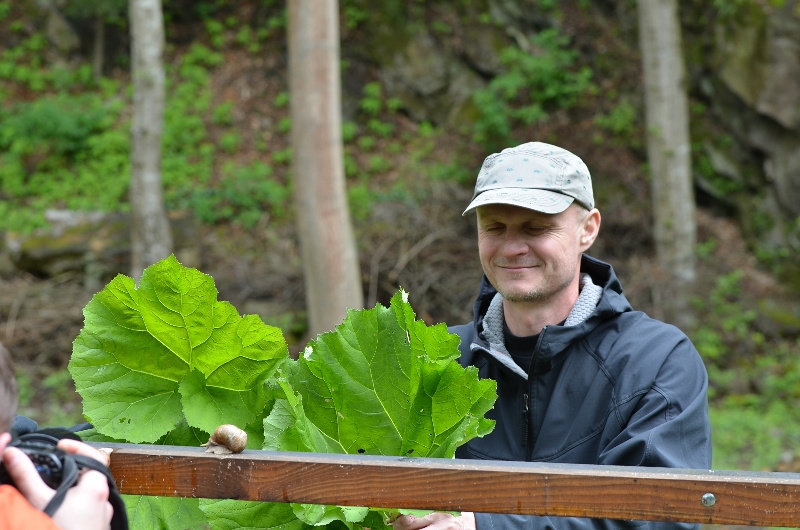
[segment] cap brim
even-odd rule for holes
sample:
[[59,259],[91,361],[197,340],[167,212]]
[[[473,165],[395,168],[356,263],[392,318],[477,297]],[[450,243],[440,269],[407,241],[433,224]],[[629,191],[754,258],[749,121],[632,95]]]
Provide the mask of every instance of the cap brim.
[[493,204],[503,204],[515,206],[549,214],[556,214],[564,211],[574,202],[574,198],[563,194],[547,190],[522,188],[504,188],[484,191],[474,198],[462,214],[466,215],[481,206]]

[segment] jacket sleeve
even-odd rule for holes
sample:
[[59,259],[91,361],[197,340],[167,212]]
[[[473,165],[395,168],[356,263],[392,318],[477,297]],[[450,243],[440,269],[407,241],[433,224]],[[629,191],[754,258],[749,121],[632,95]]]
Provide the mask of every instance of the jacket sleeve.
[[[636,368],[631,366],[622,371],[616,386],[620,391],[615,413],[610,416],[607,432],[611,432],[601,450],[597,464],[606,465],[707,469],[711,468],[711,435],[707,398],[707,372],[697,351],[687,337],[666,331],[666,335],[657,332],[652,338],[665,348],[664,338],[670,351],[662,357],[660,365]],[[700,526],[692,523],[670,523],[647,521],[623,521],[596,519],[526,516],[499,514],[475,514],[478,530],[540,530],[544,529],[599,530],[626,528],[657,530],[695,529]]]
[[622,371],[617,386],[621,389],[633,389],[631,399],[619,395],[616,418],[620,428],[619,433],[607,442],[599,456],[598,464],[697,469],[711,469],[711,432],[707,396],[707,372],[698,352],[687,338],[681,334],[679,340],[666,341],[666,336],[660,337],[668,344],[673,343],[671,351],[664,357],[660,365],[653,367],[653,375],[643,378],[648,383],[635,381],[642,376],[641,371],[634,370]]

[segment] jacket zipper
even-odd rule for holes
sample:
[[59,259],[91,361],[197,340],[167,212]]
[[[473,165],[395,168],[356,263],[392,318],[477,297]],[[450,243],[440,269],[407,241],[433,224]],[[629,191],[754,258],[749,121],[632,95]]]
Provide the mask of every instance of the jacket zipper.
[[[533,446],[535,443],[536,437],[531,438],[531,428],[532,422],[530,416],[530,397],[527,391],[523,396],[524,401],[523,408],[523,446],[528,456],[528,461],[532,460]],[[531,359],[531,363],[528,372],[528,386],[532,389],[532,381],[535,370],[535,366],[540,352],[540,348],[547,325],[541,331]],[[531,443],[530,448],[527,444]]]
[[529,408],[529,396],[527,392],[523,394],[523,400],[522,415],[523,413],[522,423],[523,427],[522,431],[522,446],[527,454],[528,452],[528,440],[529,426],[530,424],[528,416]]

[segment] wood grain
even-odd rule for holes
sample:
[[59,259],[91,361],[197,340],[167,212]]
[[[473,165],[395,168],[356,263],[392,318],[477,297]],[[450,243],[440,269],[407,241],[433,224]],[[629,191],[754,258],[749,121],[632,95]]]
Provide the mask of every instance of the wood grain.
[[[511,462],[409,458],[260,451],[248,451],[234,455],[216,455],[187,447],[94,443],[96,447],[112,448],[110,467],[123,494],[234,499],[340,505],[603,518],[634,520],[673,521],[777,527],[800,527],[800,474],[668,469]],[[703,495],[712,494],[716,502],[709,507],[703,504]]]

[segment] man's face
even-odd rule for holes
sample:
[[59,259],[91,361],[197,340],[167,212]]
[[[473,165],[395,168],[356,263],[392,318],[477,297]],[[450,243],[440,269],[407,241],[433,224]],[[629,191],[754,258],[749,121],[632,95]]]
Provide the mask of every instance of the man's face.
[[484,272],[491,283],[508,302],[545,302],[564,293],[573,286],[577,295],[580,256],[593,242],[599,227],[599,215],[589,214],[579,206],[573,205],[558,214],[546,214],[515,206],[495,204],[479,207],[477,211],[479,248],[480,258]]

